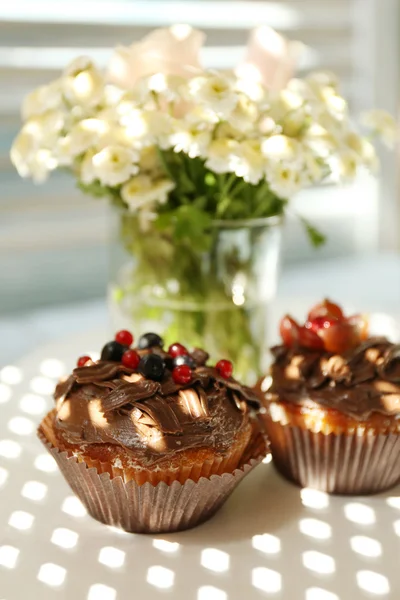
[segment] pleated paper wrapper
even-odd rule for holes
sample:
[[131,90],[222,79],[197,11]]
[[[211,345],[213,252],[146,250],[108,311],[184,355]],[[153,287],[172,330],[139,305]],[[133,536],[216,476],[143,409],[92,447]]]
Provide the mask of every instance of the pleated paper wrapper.
[[192,528],[211,518],[224,503],[235,488],[248,473],[261,462],[266,453],[266,443],[261,435],[256,439],[253,452],[246,452],[245,462],[232,473],[202,477],[196,482],[188,480],[183,484],[175,480],[171,485],[161,482],[154,486],[148,482],[140,486],[133,480],[125,482],[120,475],[113,477],[107,472],[101,472],[95,467],[88,468],[86,462],[78,462],[77,458],[66,451],[62,451],[52,445],[39,430],[39,437],[57,463],[67,482],[93,518],[103,523],[134,533],[162,533],[178,531]]
[[378,433],[373,428],[360,427],[349,433],[329,433],[315,432],[293,425],[276,422],[269,418],[265,418],[266,427],[275,466],[285,477],[303,487],[308,487],[335,494],[358,495],[378,493],[394,486],[400,481],[400,433]]

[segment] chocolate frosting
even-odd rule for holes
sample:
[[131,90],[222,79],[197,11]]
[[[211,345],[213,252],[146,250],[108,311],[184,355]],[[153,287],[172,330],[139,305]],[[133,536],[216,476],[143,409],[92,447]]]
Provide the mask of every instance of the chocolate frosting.
[[[153,464],[165,457],[168,453],[198,447],[211,447],[223,450],[230,445],[238,432],[249,424],[250,409],[258,408],[259,402],[255,393],[232,378],[225,379],[212,367],[205,366],[208,356],[203,350],[195,349],[191,356],[197,362],[189,385],[175,384],[170,371],[166,369],[163,379],[159,382],[144,378],[141,374],[119,363],[106,361],[90,362],[83,367],[74,369],[70,377],[57,385],[55,393],[57,412],[54,424],[66,442],[88,444],[110,443],[121,446],[134,453],[134,457],[147,465]],[[161,349],[153,349],[158,354],[162,353]]]
[[352,350],[340,355],[301,348],[289,348],[285,346],[277,346],[271,349],[276,361],[271,367],[272,383],[265,397],[269,401],[278,400],[304,406],[315,406],[315,404],[335,409],[357,420],[364,420],[374,413],[379,413],[400,419],[400,345],[392,344],[384,337],[371,337]]

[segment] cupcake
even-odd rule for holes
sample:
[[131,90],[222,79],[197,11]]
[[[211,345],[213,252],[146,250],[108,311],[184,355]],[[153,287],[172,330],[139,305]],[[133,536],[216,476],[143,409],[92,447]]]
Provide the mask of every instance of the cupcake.
[[271,369],[271,375],[259,383],[263,406],[261,410],[275,466],[282,475],[298,485],[336,494],[372,494],[389,488],[400,482],[400,345],[393,344],[384,337],[368,337],[367,320],[359,315],[346,318],[338,305],[326,300],[311,310],[305,325],[301,326],[289,316],[282,318],[280,329],[283,344],[272,348],[274,359]]
[[214,366],[207,366],[208,354],[199,348],[190,353],[178,342],[164,351],[162,338],[152,332],[139,338],[137,349],[132,349],[133,337],[128,331],[119,331],[115,340],[104,345],[99,362],[87,356],[80,357],[71,375],[57,385],[55,392],[55,408],[43,419],[38,431],[39,436],[56,460],[68,483],[92,516],[98,520],[131,532],[167,532],[191,528],[212,516],[244,476],[266,455],[266,443],[254,413],[258,406],[258,395],[232,378],[232,363],[223,359]]

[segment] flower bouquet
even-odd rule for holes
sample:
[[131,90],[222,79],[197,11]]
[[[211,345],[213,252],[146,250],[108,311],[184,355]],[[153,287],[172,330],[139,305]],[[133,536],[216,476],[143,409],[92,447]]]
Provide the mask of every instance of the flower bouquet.
[[[235,361],[237,373],[250,379],[257,375],[265,341],[265,308],[275,289],[280,222],[290,207],[289,199],[300,190],[329,178],[344,181],[354,177],[360,167],[375,170],[378,162],[372,141],[354,130],[346,102],[339,92],[337,79],[329,73],[313,73],[301,79],[292,77],[301,45],[289,42],[267,27],[252,31],[246,55],[236,69],[224,72],[202,69],[199,54],[204,35],[182,24],[166,30],[157,30],[138,43],[116,50],[105,73],[99,70],[88,57],[75,59],[57,80],[32,92],[21,107],[24,124],[11,149],[11,158],[21,176],[42,182],[53,169],[62,168],[71,171],[80,189],[95,197],[107,197],[116,209],[118,248],[109,292],[114,315],[135,330],[158,330],[169,344],[180,338],[191,346],[201,344]],[[366,122],[390,144],[395,140],[395,125],[393,119],[381,110],[368,114]],[[303,219],[313,245],[322,244],[323,235]]]

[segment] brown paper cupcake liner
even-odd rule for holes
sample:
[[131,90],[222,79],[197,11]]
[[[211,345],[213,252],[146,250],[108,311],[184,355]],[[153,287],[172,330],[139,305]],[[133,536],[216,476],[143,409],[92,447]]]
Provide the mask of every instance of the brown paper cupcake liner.
[[196,482],[190,479],[182,483],[175,480],[169,485],[162,481],[155,486],[148,482],[140,486],[133,480],[125,482],[120,475],[110,477],[109,471],[101,472],[94,466],[90,467],[65,451],[61,451],[50,443],[40,431],[39,437],[57,463],[67,482],[85,506],[92,517],[101,522],[134,533],[162,533],[178,531],[192,528],[211,518],[224,503],[237,485],[265,456],[265,442],[260,435],[255,441],[253,453],[249,459],[232,473],[202,477]]
[[400,480],[400,433],[378,433],[374,429],[363,426],[346,433],[328,433],[315,432],[296,426],[272,421],[270,417],[265,417],[266,428],[269,439],[271,451],[276,468],[288,479],[303,487],[308,487],[334,494],[355,495],[363,495],[377,493],[395,486]]

